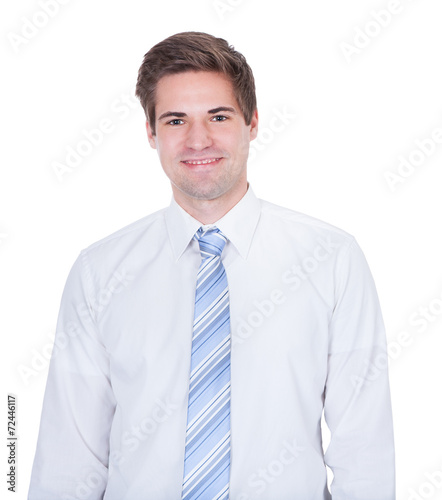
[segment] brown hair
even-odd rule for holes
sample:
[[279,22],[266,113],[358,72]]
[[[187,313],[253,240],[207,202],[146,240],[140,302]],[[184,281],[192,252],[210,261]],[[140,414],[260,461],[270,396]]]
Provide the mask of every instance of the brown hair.
[[183,32],[171,36],[155,45],[145,54],[142,65],[139,70],[135,94],[139,99],[151,128],[155,135],[155,121],[156,87],[159,80],[166,75],[190,71],[209,71],[220,72],[226,75],[232,83],[234,94],[247,125],[250,125],[255,110],[257,106],[253,73],[244,56],[238,52],[223,39],[201,32]]

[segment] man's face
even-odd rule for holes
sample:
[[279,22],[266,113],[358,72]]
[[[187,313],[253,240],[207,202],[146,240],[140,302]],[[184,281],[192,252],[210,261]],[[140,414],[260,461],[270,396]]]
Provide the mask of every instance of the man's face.
[[147,123],[148,140],[151,146],[157,149],[162,166],[172,185],[172,189],[176,200],[193,203],[197,200],[210,200],[221,197],[226,201],[240,191],[244,194],[247,186],[246,168],[250,141],[256,137],[258,119],[256,111],[250,125],[246,125],[244,118],[233,92],[232,84],[224,74],[202,71],[193,71],[164,76],[158,83],[156,94],[156,135],[153,135],[149,124]]

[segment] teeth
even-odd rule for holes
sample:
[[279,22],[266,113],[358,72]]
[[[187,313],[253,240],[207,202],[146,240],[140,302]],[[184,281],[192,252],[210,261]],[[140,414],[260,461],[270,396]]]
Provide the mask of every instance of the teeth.
[[183,161],[186,163],[195,165],[206,164],[214,162],[218,160],[218,158],[213,158],[215,159],[210,159],[195,161]]

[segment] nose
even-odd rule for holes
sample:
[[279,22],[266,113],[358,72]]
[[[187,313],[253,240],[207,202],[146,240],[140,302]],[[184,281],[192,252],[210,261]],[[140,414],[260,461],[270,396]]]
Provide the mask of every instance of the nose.
[[206,123],[197,122],[193,122],[188,128],[186,139],[186,147],[199,151],[212,146],[213,140],[209,129],[210,125]]

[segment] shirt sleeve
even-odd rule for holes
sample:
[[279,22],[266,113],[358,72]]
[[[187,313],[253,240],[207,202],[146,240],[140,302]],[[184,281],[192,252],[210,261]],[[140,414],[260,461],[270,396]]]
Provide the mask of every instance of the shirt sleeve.
[[388,371],[388,361],[385,331],[377,294],[371,273],[364,256],[356,241],[353,239],[337,263],[335,281],[335,305],[329,329],[328,371],[325,391],[324,416],[331,433],[331,439],[324,457],[325,463],[333,472],[331,491],[333,500],[395,500],[395,470],[394,443]]
[[110,379],[108,354],[98,335],[92,304],[92,284],[87,265],[87,256],[83,250],[72,267],[63,292],[44,398],[37,446],[30,483],[28,500],[58,500],[68,498],[87,498],[91,500],[102,499],[107,484],[109,447],[109,435],[115,408],[115,402]]

